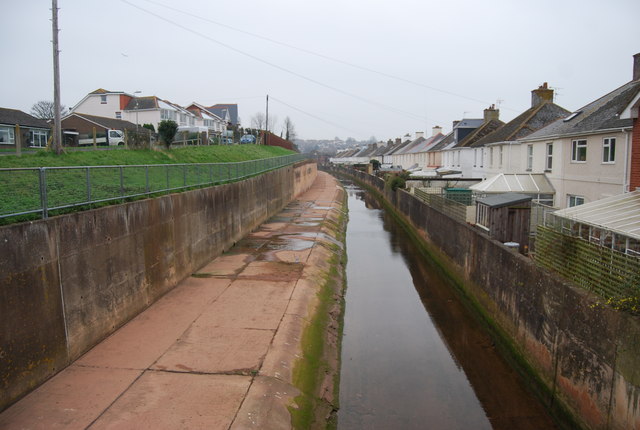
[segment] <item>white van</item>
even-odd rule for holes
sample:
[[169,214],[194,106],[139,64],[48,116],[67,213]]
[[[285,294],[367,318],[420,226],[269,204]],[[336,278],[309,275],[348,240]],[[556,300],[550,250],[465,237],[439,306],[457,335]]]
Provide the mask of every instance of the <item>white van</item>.
[[[125,135],[124,131],[120,130],[112,129],[107,129],[105,137],[100,137],[96,138],[96,144],[99,145],[119,146],[125,144]],[[93,137],[78,140],[78,144],[81,146],[88,145],[93,145]]]

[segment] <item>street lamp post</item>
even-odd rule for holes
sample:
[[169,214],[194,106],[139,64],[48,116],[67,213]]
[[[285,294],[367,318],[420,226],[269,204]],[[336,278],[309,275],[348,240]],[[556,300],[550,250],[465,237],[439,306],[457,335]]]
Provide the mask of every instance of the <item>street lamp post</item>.
[[142,92],[139,90],[134,92],[134,98],[135,96],[136,100],[136,106],[135,104],[136,112],[136,137],[137,139],[138,131],[138,98],[135,94],[139,94]]

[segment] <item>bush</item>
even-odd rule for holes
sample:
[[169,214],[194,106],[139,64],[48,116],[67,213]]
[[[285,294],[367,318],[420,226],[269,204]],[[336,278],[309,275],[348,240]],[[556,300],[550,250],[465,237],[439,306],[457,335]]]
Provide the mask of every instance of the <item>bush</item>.
[[164,120],[159,123],[158,132],[161,139],[165,144],[168,149],[173,141],[177,132],[178,125],[175,121],[169,120]]
[[153,124],[146,123],[141,126],[144,128],[150,130],[155,133],[155,128]]
[[388,174],[385,179],[385,185],[390,188],[394,191],[399,188],[404,189],[406,185],[406,181],[409,177],[409,172],[402,171],[402,172]]

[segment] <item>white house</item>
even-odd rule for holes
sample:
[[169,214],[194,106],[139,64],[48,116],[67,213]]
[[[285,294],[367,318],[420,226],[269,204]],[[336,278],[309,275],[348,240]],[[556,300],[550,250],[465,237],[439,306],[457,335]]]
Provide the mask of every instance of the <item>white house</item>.
[[535,173],[544,172],[552,183],[556,191],[555,206],[562,208],[575,206],[623,193],[629,191],[629,179],[633,120],[629,117],[624,118],[624,112],[633,100],[639,97],[640,89],[640,55],[635,57],[633,80],[625,84],[602,97],[520,140],[520,144],[525,151],[520,151],[518,163],[528,171]]

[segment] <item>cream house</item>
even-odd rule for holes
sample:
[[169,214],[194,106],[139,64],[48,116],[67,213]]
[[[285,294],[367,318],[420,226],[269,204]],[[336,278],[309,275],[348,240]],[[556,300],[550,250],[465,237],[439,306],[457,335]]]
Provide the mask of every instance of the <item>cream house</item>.
[[622,111],[640,94],[640,62],[636,59],[634,70],[634,79],[600,98],[520,140],[521,151],[516,162],[528,171],[536,173],[545,173],[556,190],[555,206],[561,208],[570,207],[602,199],[629,191],[629,165],[633,123],[631,118],[621,119]]

